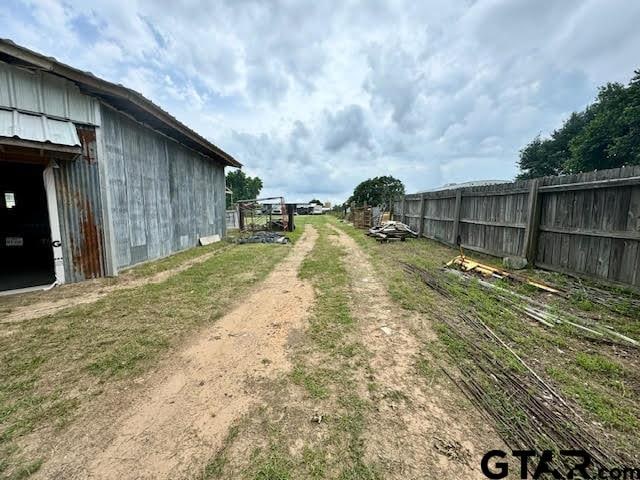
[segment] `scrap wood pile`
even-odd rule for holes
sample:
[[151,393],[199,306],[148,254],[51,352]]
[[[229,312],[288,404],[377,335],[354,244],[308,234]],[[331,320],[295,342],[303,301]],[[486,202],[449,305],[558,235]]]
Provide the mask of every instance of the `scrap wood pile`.
[[248,236],[238,238],[236,242],[239,244],[254,243],[266,243],[285,244],[289,242],[289,238],[282,234],[277,232],[261,231],[257,231]]
[[544,291],[560,295],[565,295],[560,289],[552,287],[543,283],[535,281],[514,273],[475,261],[466,256],[461,254],[446,264],[447,267],[455,267],[464,272],[474,272],[487,277],[492,277],[500,279],[507,279],[530,285]]
[[412,230],[410,226],[398,221],[384,221],[381,225],[370,228],[367,234],[372,237],[381,242],[396,241],[403,241],[407,238],[417,238],[418,234],[416,231]]
[[[445,373],[480,411],[495,422],[505,442],[513,449],[526,449],[542,445],[556,449],[583,449],[591,454],[594,465],[608,467],[630,463],[623,453],[614,450],[602,433],[590,422],[585,421],[554,387],[548,383],[520,356],[471,308],[461,306],[452,292],[461,292],[464,296],[469,289],[459,288],[460,278],[442,271],[433,272],[406,263],[402,266],[407,273],[418,276],[429,287],[443,296],[454,307],[455,315],[445,315],[441,320],[445,325],[457,348],[460,344],[465,352],[457,363],[459,373],[443,368]],[[553,465],[560,469],[573,467],[569,458],[567,465]],[[519,368],[513,369],[513,363],[519,364]]]

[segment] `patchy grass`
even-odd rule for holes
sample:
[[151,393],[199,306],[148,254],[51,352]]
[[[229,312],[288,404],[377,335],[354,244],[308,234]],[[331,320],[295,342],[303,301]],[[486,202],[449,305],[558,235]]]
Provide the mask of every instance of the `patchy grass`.
[[[367,352],[365,347],[357,341],[355,321],[350,312],[349,289],[349,278],[343,262],[345,251],[331,240],[332,233],[326,226],[326,217],[296,217],[298,224],[313,224],[320,236],[313,250],[303,262],[299,275],[313,284],[317,296],[306,330],[292,351],[293,371],[261,387],[268,406],[253,411],[244,419],[240,434],[234,440],[226,457],[231,459],[223,468],[204,478],[299,479],[337,478],[342,479],[380,479],[377,469],[365,461],[363,438],[369,404],[358,392],[358,385],[367,368]],[[211,462],[220,462],[218,454]],[[375,388],[372,381],[368,386]]]
[[307,392],[312,398],[323,399],[329,395],[329,391],[327,384],[326,377],[320,369],[315,369],[312,372],[308,371],[308,367],[302,363],[295,366],[291,375],[293,382],[297,385],[304,387]]
[[[13,324],[8,327],[9,333],[0,337],[0,472],[8,478],[23,478],[40,465],[40,459],[23,453],[17,442],[37,430],[38,436],[29,439],[37,445],[46,443],[86,408],[116,385],[123,389],[131,386],[134,378],[153,367],[161,354],[178,345],[187,335],[221,317],[236,299],[265,276],[290,250],[288,246],[252,244],[240,246],[216,244],[202,248],[203,253],[220,250],[218,254],[175,275],[163,282],[114,292],[96,302],[67,309],[49,316]],[[135,275],[150,274],[171,268],[198,255],[189,251],[141,267]]]
[[[635,433],[640,423],[640,362],[637,349],[624,345],[615,345],[596,336],[564,324],[548,328],[510,309],[497,297],[474,282],[467,284],[453,283],[449,291],[453,301],[444,301],[441,295],[431,289],[417,276],[406,274],[400,266],[404,261],[439,275],[448,275],[438,270],[459,252],[437,242],[424,239],[384,244],[376,242],[348,224],[338,223],[339,227],[352,236],[370,257],[393,298],[405,309],[423,313],[432,319],[439,341],[425,346],[434,356],[446,352],[457,365],[467,364],[479,341],[492,356],[496,364],[517,374],[525,374],[525,368],[517,359],[499,344],[471,336],[458,336],[440,317],[452,318],[460,310],[469,312],[488,326],[551,384],[555,384],[584,418],[603,429],[600,435],[608,435],[619,449],[632,457],[640,451],[640,440]],[[633,293],[609,286],[592,285],[616,294],[610,306],[606,307],[592,301],[585,295],[575,294],[566,299],[546,296],[530,286],[500,280],[499,286],[546,303],[551,313],[580,312],[636,339],[640,338],[640,312],[632,308]],[[505,393],[492,388],[493,382],[487,377],[484,382],[489,402],[507,417],[526,428],[527,423],[524,415]],[[524,272],[528,276],[560,286],[570,285],[570,281],[563,275],[535,270]],[[428,364],[418,358],[415,369],[428,379],[433,374]],[[471,258],[500,267],[500,260],[471,252]]]
[[612,377],[619,377],[623,371],[623,367],[619,364],[599,354],[591,354],[583,352],[578,352],[576,356],[576,363],[587,372],[591,373],[608,375]]
[[206,246],[201,246],[178,252],[158,260],[146,262],[137,266],[135,266],[122,272],[126,276],[131,276],[137,278],[151,276],[166,271],[174,269],[187,262],[198,258],[209,253],[221,252],[230,246],[229,242],[223,240]]

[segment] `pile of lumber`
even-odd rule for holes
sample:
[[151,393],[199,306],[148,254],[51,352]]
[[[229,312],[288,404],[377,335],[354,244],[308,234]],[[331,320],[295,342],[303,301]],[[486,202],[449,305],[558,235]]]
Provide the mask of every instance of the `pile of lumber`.
[[379,226],[375,226],[369,229],[367,235],[371,236],[382,242],[395,241],[403,241],[407,238],[418,238],[418,233],[410,228],[411,227],[401,222],[395,221],[384,221]]

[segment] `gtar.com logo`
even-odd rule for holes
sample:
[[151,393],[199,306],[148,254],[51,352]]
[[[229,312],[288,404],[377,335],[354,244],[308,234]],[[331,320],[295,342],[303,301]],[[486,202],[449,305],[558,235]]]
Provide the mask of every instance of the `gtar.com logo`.
[[[625,467],[613,468],[599,467],[593,470],[591,456],[583,450],[561,450],[557,452],[546,450],[539,452],[535,450],[512,450],[510,460],[507,453],[501,450],[491,450],[484,455],[481,461],[481,468],[484,475],[490,479],[506,479],[511,469],[519,471],[519,479],[603,479],[626,480],[640,480],[640,468]],[[558,457],[562,457],[562,465],[570,465],[566,471],[559,471],[554,465],[558,464]]]

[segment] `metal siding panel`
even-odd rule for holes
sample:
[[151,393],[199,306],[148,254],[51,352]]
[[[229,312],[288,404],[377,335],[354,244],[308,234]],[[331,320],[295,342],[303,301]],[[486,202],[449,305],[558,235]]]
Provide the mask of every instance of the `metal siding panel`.
[[0,109],[0,136],[10,137],[14,137],[14,116],[13,111],[9,110]]
[[172,251],[173,239],[173,217],[171,203],[171,193],[169,163],[167,148],[167,141],[163,139],[161,143],[158,143],[158,159],[159,163],[156,194],[156,202],[158,206],[157,210],[161,244],[161,256],[169,255]]
[[141,136],[141,151],[146,153],[145,166],[142,171],[142,182],[145,220],[145,234],[147,242],[147,254],[149,258],[156,258],[160,256],[160,235],[158,221],[158,216],[156,198],[156,179],[158,178],[157,167],[158,160],[154,140],[150,135]]
[[142,153],[139,145],[140,137],[137,126],[129,120],[122,123],[122,130],[124,153],[124,162],[126,177],[129,222],[131,247],[139,247],[146,244],[144,200],[143,196],[142,175],[143,163],[141,157]]
[[215,188],[216,174],[215,169],[208,169],[206,177],[206,186],[207,198],[205,207],[207,216],[206,221],[208,232],[208,234],[218,233],[218,223],[216,220],[215,214],[217,197],[217,189]]
[[12,68],[12,74],[13,86],[15,98],[15,108],[36,112],[40,111],[39,99],[40,97],[39,88],[40,78],[38,74],[17,68]]
[[110,109],[102,108],[102,116],[103,124],[102,128],[105,146],[105,152],[109,175],[108,184],[112,197],[111,214],[113,224],[112,226],[116,243],[116,263],[117,267],[123,267],[131,264],[130,240],[129,235],[129,222],[126,179],[124,163],[124,152],[120,124]]
[[39,142],[43,142],[47,140],[45,136],[44,128],[42,118],[41,116],[24,114],[18,114],[17,117],[18,121],[17,126],[17,131],[14,127],[14,136],[26,140],[31,140]]
[[223,217],[226,207],[226,197],[225,193],[226,185],[226,181],[224,171],[224,167],[218,166],[214,170],[217,178],[214,184],[214,188],[217,195],[217,200],[215,203],[215,213],[218,224],[217,233],[223,236],[226,234],[226,224]]
[[92,120],[93,115],[91,110],[93,110],[90,98],[79,91],[74,84],[67,85],[68,107],[69,105],[68,117],[82,122],[93,123]]
[[0,62],[0,106],[13,107],[12,97],[11,94],[12,88],[11,75],[11,71],[8,65],[4,62]]
[[96,100],[88,95],[83,94],[77,86],[72,82],[45,72],[26,70],[0,61],[0,107],[14,108],[26,111],[64,118],[79,123],[96,125],[95,112]]
[[[108,157],[109,183],[113,201],[112,214],[118,246],[118,265],[122,267],[167,255],[182,249],[197,246],[197,237],[224,232],[224,180],[223,167],[148,128],[105,106],[102,110],[102,118],[106,153]],[[127,231],[124,237],[127,243],[128,256],[121,255],[121,231],[126,223]],[[116,131],[122,136],[122,154],[117,149]]]
[[43,76],[42,87],[42,95],[44,102],[44,107],[43,111],[49,114],[64,118],[68,118],[67,111],[67,81],[58,77],[48,75]]
[[207,209],[208,198],[207,183],[207,171],[205,161],[202,157],[195,158],[198,173],[198,177],[196,179],[198,191],[196,193],[196,209],[194,212],[198,227],[195,240],[196,242],[199,237],[208,235],[210,230],[208,222]]
[[77,134],[76,127],[72,122],[50,118],[44,115],[22,113],[15,110],[8,110],[0,109],[0,136],[9,137],[16,137],[23,140],[27,140],[39,142],[48,142],[53,144],[71,146],[80,146],[81,144]]
[[83,148],[82,158],[74,161],[58,161],[59,167],[54,170],[60,221],[66,281],[73,282],[104,276],[104,242],[102,230],[102,208],[99,184],[99,174],[95,138],[95,132],[92,127],[80,131]]

